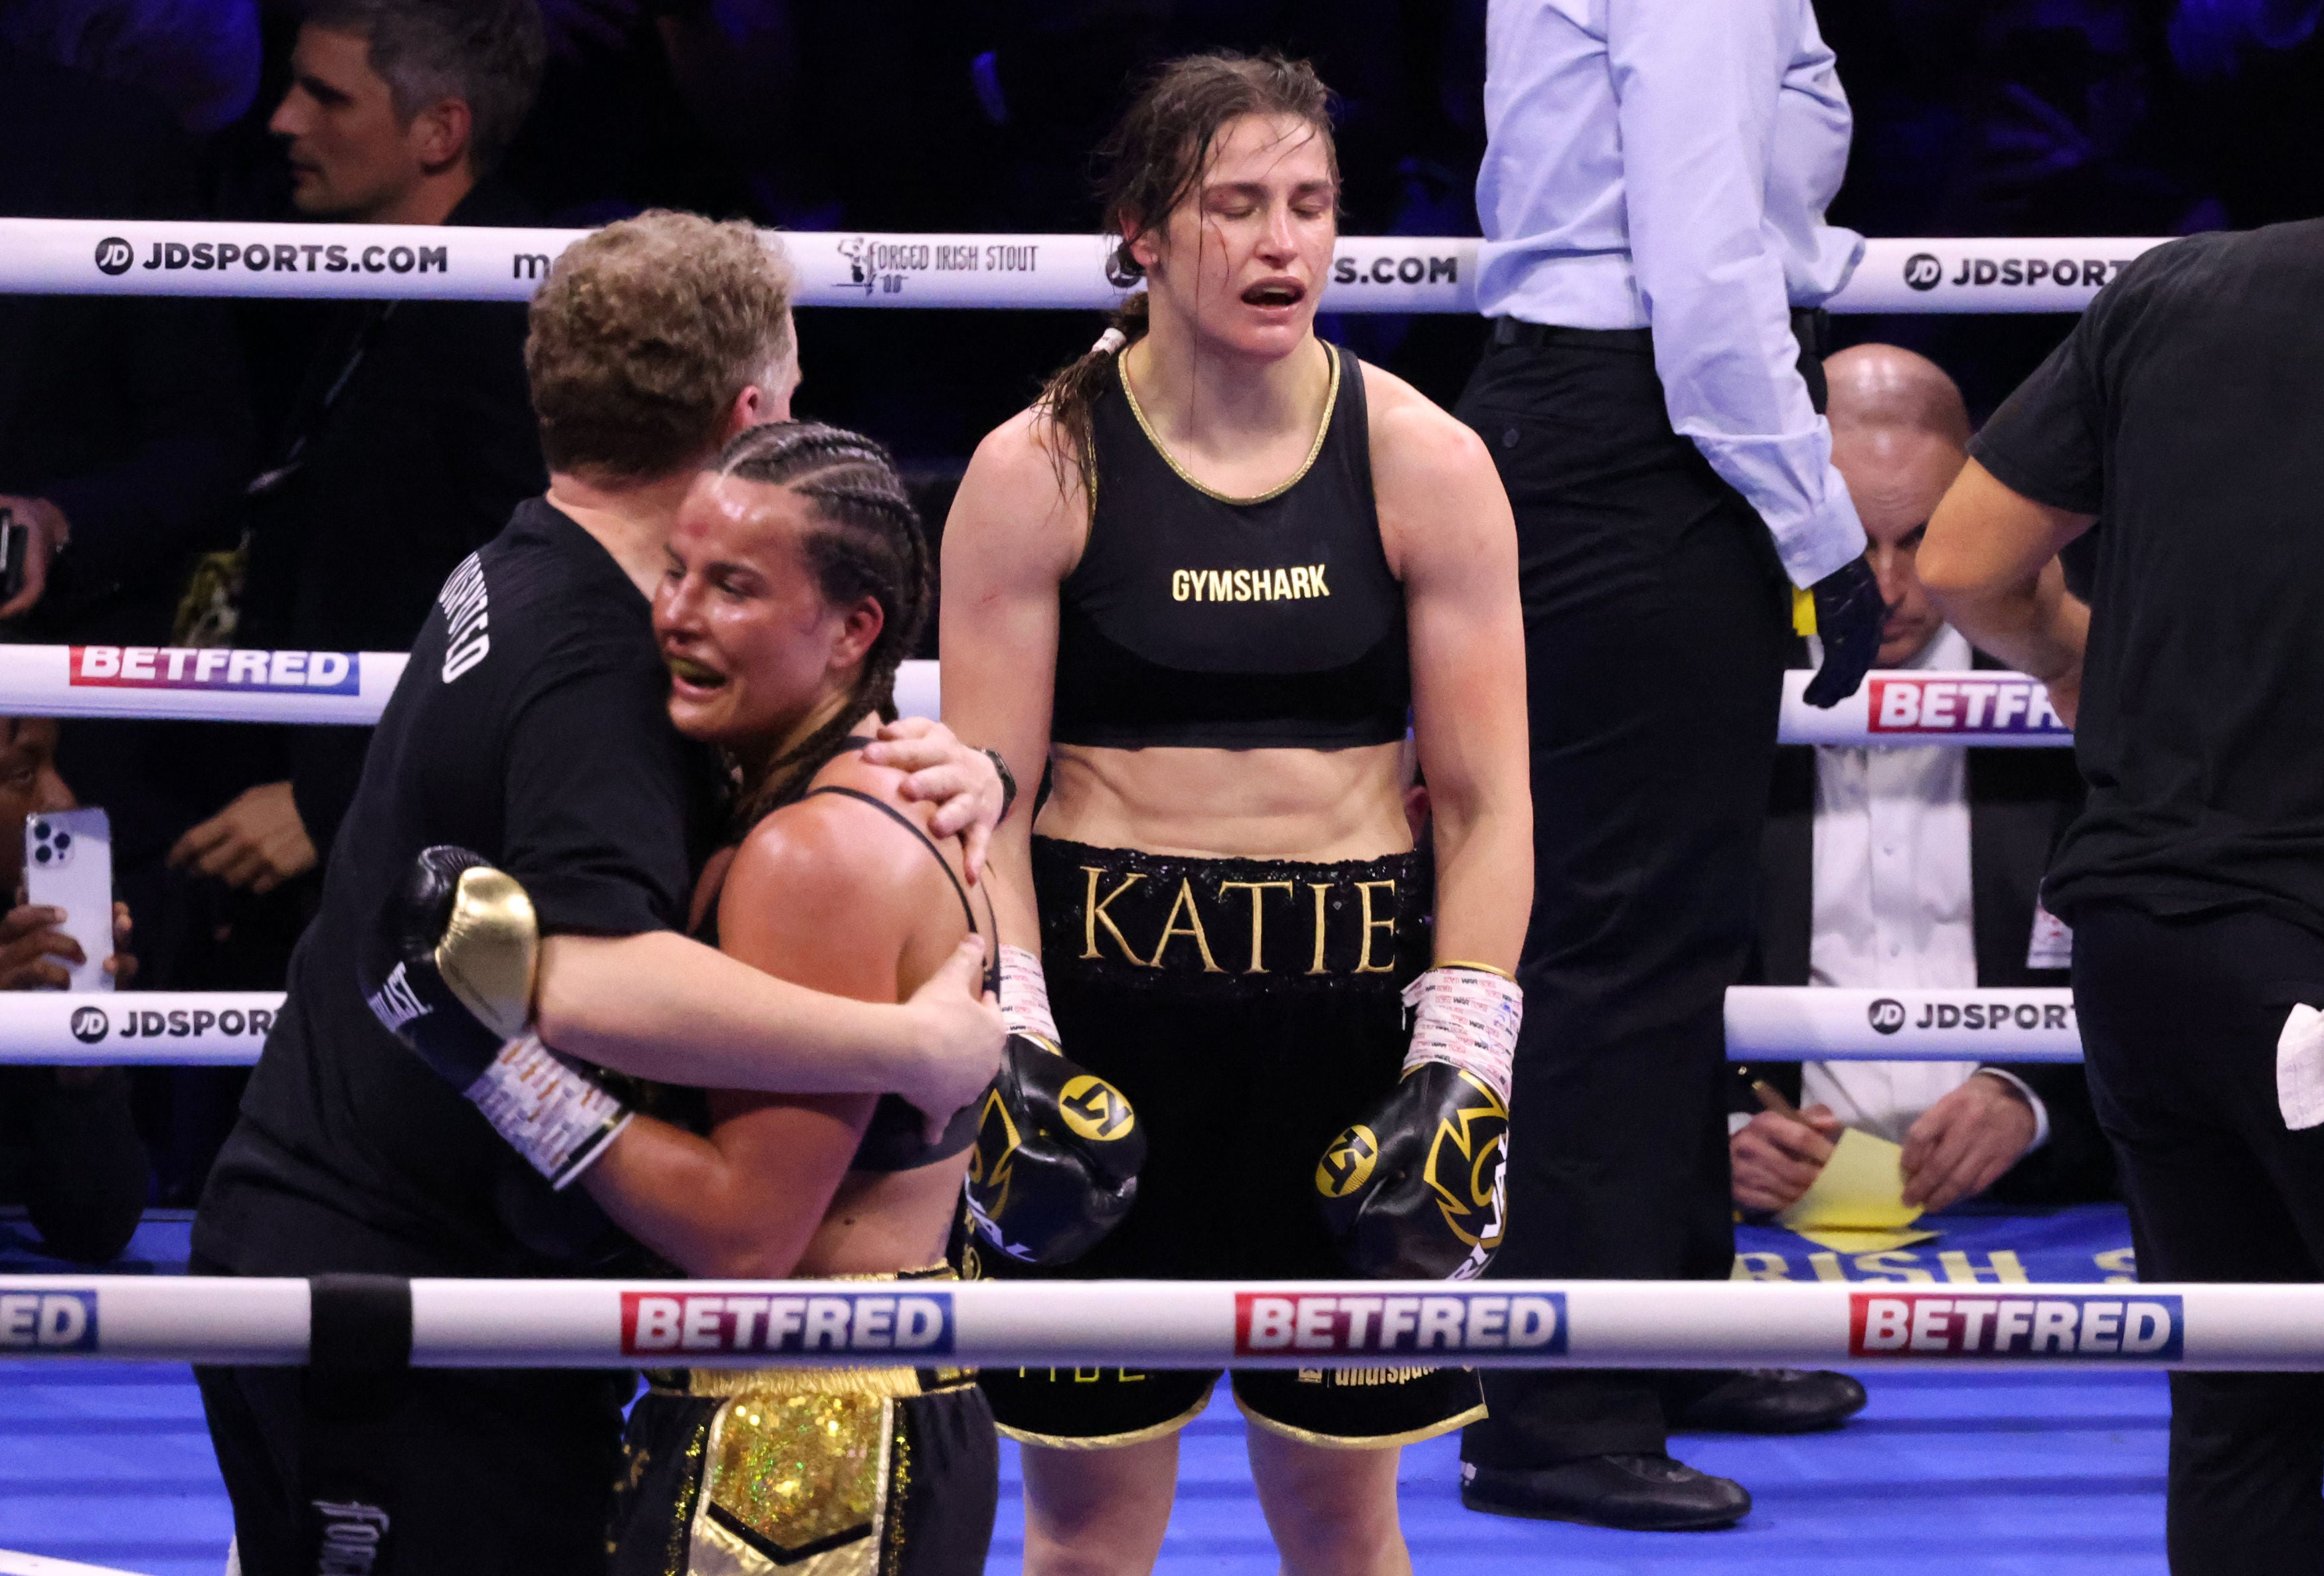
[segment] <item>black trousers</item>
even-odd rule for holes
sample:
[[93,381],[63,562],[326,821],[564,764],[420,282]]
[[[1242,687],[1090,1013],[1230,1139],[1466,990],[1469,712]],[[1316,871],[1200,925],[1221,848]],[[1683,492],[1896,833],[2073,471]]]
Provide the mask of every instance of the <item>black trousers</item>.
[[609,1511],[622,1461],[622,1407],[635,1387],[634,1375],[583,1371],[415,1370],[365,1381],[335,1383],[298,1368],[198,1368],[196,1373],[213,1442],[233,1507],[241,1571],[247,1576],[312,1576],[360,1571],[368,1576],[586,1576],[606,1570]]
[[[2254,909],[2164,920],[2117,904],[2084,904],[2075,917],[2073,988],[2096,1110],[2121,1159],[2141,1279],[2165,1282],[2313,1282],[2324,1279],[2324,1128],[2287,1131],[2276,1101],[2276,1041],[2292,1003],[2324,1005],[2324,935]],[[2324,1570],[2324,1374],[2173,1373],[2167,1540],[2174,1576],[2268,1576]]]
[[[1513,1091],[1506,1243],[1489,1272],[1496,1277],[1727,1278],[1733,1253],[1725,1107],[1724,990],[1738,978],[1752,935],[1759,842],[1766,807],[1789,618],[1788,586],[1760,519],[1670,425],[1646,335],[1550,330],[1545,343],[1489,348],[1457,410],[1487,441],[1516,512],[1525,610],[1536,855],[1534,910],[1518,976],[1526,998]],[[1703,1381],[1675,1373],[1493,1371],[1483,1376],[1489,1417],[1466,1431],[1463,1458],[1482,1466],[1526,1469],[1594,1454],[1663,1450],[1667,1405],[1700,1392]]]

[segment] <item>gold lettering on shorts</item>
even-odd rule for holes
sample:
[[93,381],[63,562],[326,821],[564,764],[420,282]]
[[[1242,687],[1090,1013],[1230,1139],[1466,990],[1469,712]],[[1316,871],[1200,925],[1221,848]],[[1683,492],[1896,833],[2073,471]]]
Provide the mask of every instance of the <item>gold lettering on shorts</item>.
[[1397,921],[1394,915],[1384,920],[1373,918],[1373,888],[1386,888],[1392,896],[1397,883],[1391,879],[1356,882],[1360,895],[1363,925],[1361,947],[1355,973],[1392,972],[1394,969],[1393,958],[1387,963],[1374,964],[1371,961],[1371,951],[1375,931],[1384,928],[1394,932]]
[[[1205,972],[1224,972],[1215,963],[1200,919],[1198,908],[1191,890],[1191,878],[1182,878],[1181,889],[1169,911],[1150,965],[1160,968],[1169,941],[1175,936],[1185,935],[1191,936],[1196,941]],[[1192,920],[1189,927],[1177,927],[1176,920],[1182,911]]]
[[1311,975],[1325,973],[1324,960],[1326,894],[1331,890],[1331,883],[1309,883],[1314,897],[1314,941],[1312,967],[1306,972]]
[[1100,880],[1106,872],[1101,867],[1082,867],[1089,878],[1085,903],[1085,951],[1081,956],[1084,961],[1100,958],[1096,933],[1098,925],[1102,924],[1117,943],[1128,961],[1146,966],[1106,911],[1106,908],[1138,881],[1146,878],[1142,872],[1129,873],[1118,887],[1101,901],[1097,896]]
[[1286,880],[1264,882],[1237,881],[1221,883],[1221,899],[1229,890],[1244,889],[1250,892],[1251,923],[1251,941],[1250,963],[1245,973],[1268,972],[1263,964],[1263,896],[1266,891],[1280,889],[1290,894],[1294,889],[1294,884]]

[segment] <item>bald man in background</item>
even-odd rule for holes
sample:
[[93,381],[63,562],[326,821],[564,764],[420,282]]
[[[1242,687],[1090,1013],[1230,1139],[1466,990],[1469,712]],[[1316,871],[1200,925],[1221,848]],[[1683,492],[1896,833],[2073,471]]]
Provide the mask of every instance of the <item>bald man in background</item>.
[[[1789,748],[1780,751],[1765,838],[1757,978],[1765,983],[1847,988],[2064,987],[2071,933],[2038,908],[2037,890],[2052,848],[2082,797],[2069,751],[1921,746]],[[2079,1066],[2006,1066],[1962,1061],[1755,1064],[1751,1071],[1803,1110],[1806,1121],[1765,1111],[1738,1086],[1729,1146],[1735,1202],[1748,1211],[1778,1211],[1812,1184],[1844,1127],[1902,1143],[1907,1201],[1935,1210],[2011,1179],[2004,1193],[2026,1202],[2104,1195],[2112,1177]],[[1914,570],[1926,522],[1966,463],[1970,428],[1960,390],[1938,365],[1901,347],[1870,344],[1827,361],[1834,456],[1868,537],[1868,557],[1889,609],[1877,659],[1878,668],[1951,671],[1987,665],[1935,612]]]

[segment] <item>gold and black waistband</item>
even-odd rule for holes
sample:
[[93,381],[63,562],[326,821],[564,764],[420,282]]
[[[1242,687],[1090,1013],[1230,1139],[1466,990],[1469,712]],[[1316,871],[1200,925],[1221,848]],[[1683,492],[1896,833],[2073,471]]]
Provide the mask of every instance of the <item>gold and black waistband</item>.
[[1397,991],[1427,964],[1429,896],[1422,888],[1420,857],[1410,853],[1366,861],[1328,862],[1182,858],[1035,837],[1032,865],[1043,929],[1045,964],[1050,972],[1096,975],[1119,983],[1210,982],[1231,994],[1355,984]]

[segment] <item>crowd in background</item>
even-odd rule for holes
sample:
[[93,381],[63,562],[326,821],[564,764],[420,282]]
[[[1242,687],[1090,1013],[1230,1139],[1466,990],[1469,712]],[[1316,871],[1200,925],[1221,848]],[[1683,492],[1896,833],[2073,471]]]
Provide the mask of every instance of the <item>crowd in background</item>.
[[[467,183],[426,187],[403,222],[583,226],[661,205],[794,228],[1059,232],[1094,228],[1086,159],[1144,65],[1199,47],[1274,48],[1312,59],[1337,92],[1346,233],[1476,234],[1485,0],[987,0],[835,5],[797,0],[541,0],[537,18],[501,39],[454,163]],[[482,304],[0,298],[0,501],[34,530],[33,576],[0,614],[12,639],[378,650],[406,644],[447,574],[543,481],[523,384],[521,309]],[[2162,235],[2324,213],[2324,167],[2307,155],[2324,126],[2319,0],[1829,0],[1816,7],[1857,114],[1853,155],[1833,221],[1875,235]],[[0,12],[0,83],[15,151],[0,167],[0,215],[24,217],[274,220],[322,216],[294,150],[327,133],[333,106],[293,58],[308,6],[292,0],[14,0]],[[61,779],[114,816],[117,886],[134,916],[143,987],[278,989],[364,748],[361,731],[74,723],[55,750]],[[801,321],[801,414],[874,433],[906,458],[933,529],[969,449],[1096,332],[1087,313],[811,312]],[[1950,373],[1979,420],[2066,332],[2064,318],[1841,318],[1838,339],[1910,346]],[[232,1111],[239,1075],[211,1069],[140,1072],[134,1097],[159,1203],[189,1204]],[[1331,316],[1319,327],[1451,405],[1482,342],[1480,319]],[[324,0],[343,22],[398,10],[392,0]]]

